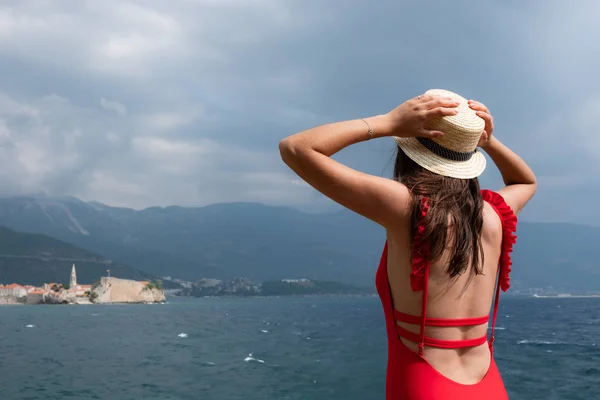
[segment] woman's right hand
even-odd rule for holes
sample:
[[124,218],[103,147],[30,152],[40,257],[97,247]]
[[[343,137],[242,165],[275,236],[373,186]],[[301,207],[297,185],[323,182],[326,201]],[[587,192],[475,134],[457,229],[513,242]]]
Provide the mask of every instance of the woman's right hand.
[[484,148],[489,142],[492,137],[494,126],[493,118],[488,108],[483,104],[479,102],[473,100],[469,100],[468,103],[470,108],[476,111],[476,115],[483,119],[485,122],[485,127],[480,140],[478,144],[479,147]]
[[453,99],[427,94],[423,94],[405,102],[386,114],[390,128],[390,136],[405,137],[421,137],[432,138],[441,136],[445,133],[439,131],[429,130],[424,127],[427,120],[438,117],[456,115],[458,111],[457,107],[460,103]]

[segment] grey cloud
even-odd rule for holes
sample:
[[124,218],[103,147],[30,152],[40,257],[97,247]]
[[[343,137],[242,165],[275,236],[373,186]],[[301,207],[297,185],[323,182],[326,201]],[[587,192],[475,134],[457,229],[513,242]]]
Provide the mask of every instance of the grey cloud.
[[120,115],[124,115],[128,112],[127,111],[126,107],[120,103],[119,102],[106,100],[105,98],[101,98],[100,100],[100,104],[104,109],[113,111]]
[[[589,170],[599,166],[597,146],[586,146],[598,124],[600,85],[595,77],[600,57],[588,47],[598,45],[582,39],[600,36],[594,19],[599,7],[590,0],[571,5],[561,2],[440,2],[434,6],[388,0],[379,2],[201,0],[176,2],[136,1],[82,3],[65,8],[64,3],[10,0],[0,5],[0,83],[4,99],[38,114],[14,116],[0,100],[0,140],[4,166],[15,172],[0,174],[3,194],[43,190],[133,207],[174,204],[195,205],[221,201],[258,201],[318,210],[334,206],[305,185],[300,185],[278,159],[277,142],[284,136],[321,123],[385,112],[404,100],[433,87],[447,88],[484,101],[493,111],[497,124],[496,134],[529,160],[545,183],[524,218],[552,221],[552,213],[569,205],[575,189],[590,203],[598,186]],[[378,175],[390,175],[393,143],[384,139],[345,150],[336,158],[354,167]],[[481,180],[492,188],[500,184],[499,174],[490,167]],[[590,222],[585,216],[571,212],[571,220]],[[582,177],[581,185],[573,186],[573,177]]]

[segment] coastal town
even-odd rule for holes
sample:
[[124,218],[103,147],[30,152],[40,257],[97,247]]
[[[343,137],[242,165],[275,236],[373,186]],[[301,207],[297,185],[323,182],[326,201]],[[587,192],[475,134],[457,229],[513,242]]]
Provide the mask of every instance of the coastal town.
[[62,283],[46,283],[41,286],[24,285],[13,283],[6,285],[0,283],[0,304],[92,304],[115,303],[153,303],[166,301],[161,282],[137,281],[107,276],[102,278],[94,284],[78,284],[76,268],[73,263],[68,286]]

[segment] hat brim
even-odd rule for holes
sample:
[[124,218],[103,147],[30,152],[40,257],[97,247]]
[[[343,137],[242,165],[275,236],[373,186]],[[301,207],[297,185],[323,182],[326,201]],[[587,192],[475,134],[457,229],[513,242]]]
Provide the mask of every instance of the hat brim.
[[393,137],[397,144],[409,158],[422,167],[437,174],[449,177],[461,179],[471,179],[480,176],[486,168],[486,159],[482,152],[477,150],[469,160],[465,161],[453,161],[437,155],[426,148],[415,138],[407,138]]

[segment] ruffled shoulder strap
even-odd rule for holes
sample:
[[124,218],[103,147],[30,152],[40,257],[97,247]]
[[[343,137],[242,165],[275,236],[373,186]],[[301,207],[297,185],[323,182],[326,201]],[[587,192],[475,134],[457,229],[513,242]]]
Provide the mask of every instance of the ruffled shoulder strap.
[[499,284],[502,291],[507,291],[510,286],[510,275],[512,263],[511,256],[512,251],[517,238],[515,234],[518,220],[513,211],[501,195],[493,191],[487,190],[482,190],[481,193],[484,201],[488,202],[494,209],[502,221],[503,231],[502,250],[500,262],[499,280]]
[[415,235],[413,241],[411,259],[411,270],[410,281],[412,290],[416,292],[417,291],[423,290],[425,283],[425,273],[429,266],[429,245],[422,239],[426,228],[425,222],[429,206],[429,200],[423,197],[421,204],[421,213]]
[[[499,281],[499,286],[503,291],[507,291],[510,286],[510,275],[512,263],[511,256],[512,251],[517,238],[515,234],[518,220],[513,211],[501,195],[493,191],[487,190],[481,190],[483,200],[489,203],[494,209],[502,221],[503,232],[502,247],[500,262]],[[424,289],[426,272],[429,267],[429,245],[424,241],[423,236],[426,229],[426,218],[429,208],[429,202],[427,198],[423,198],[421,204],[421,213],[413,242],[411,257],[411,272],[410,281],[412,290],[416,292]]]

